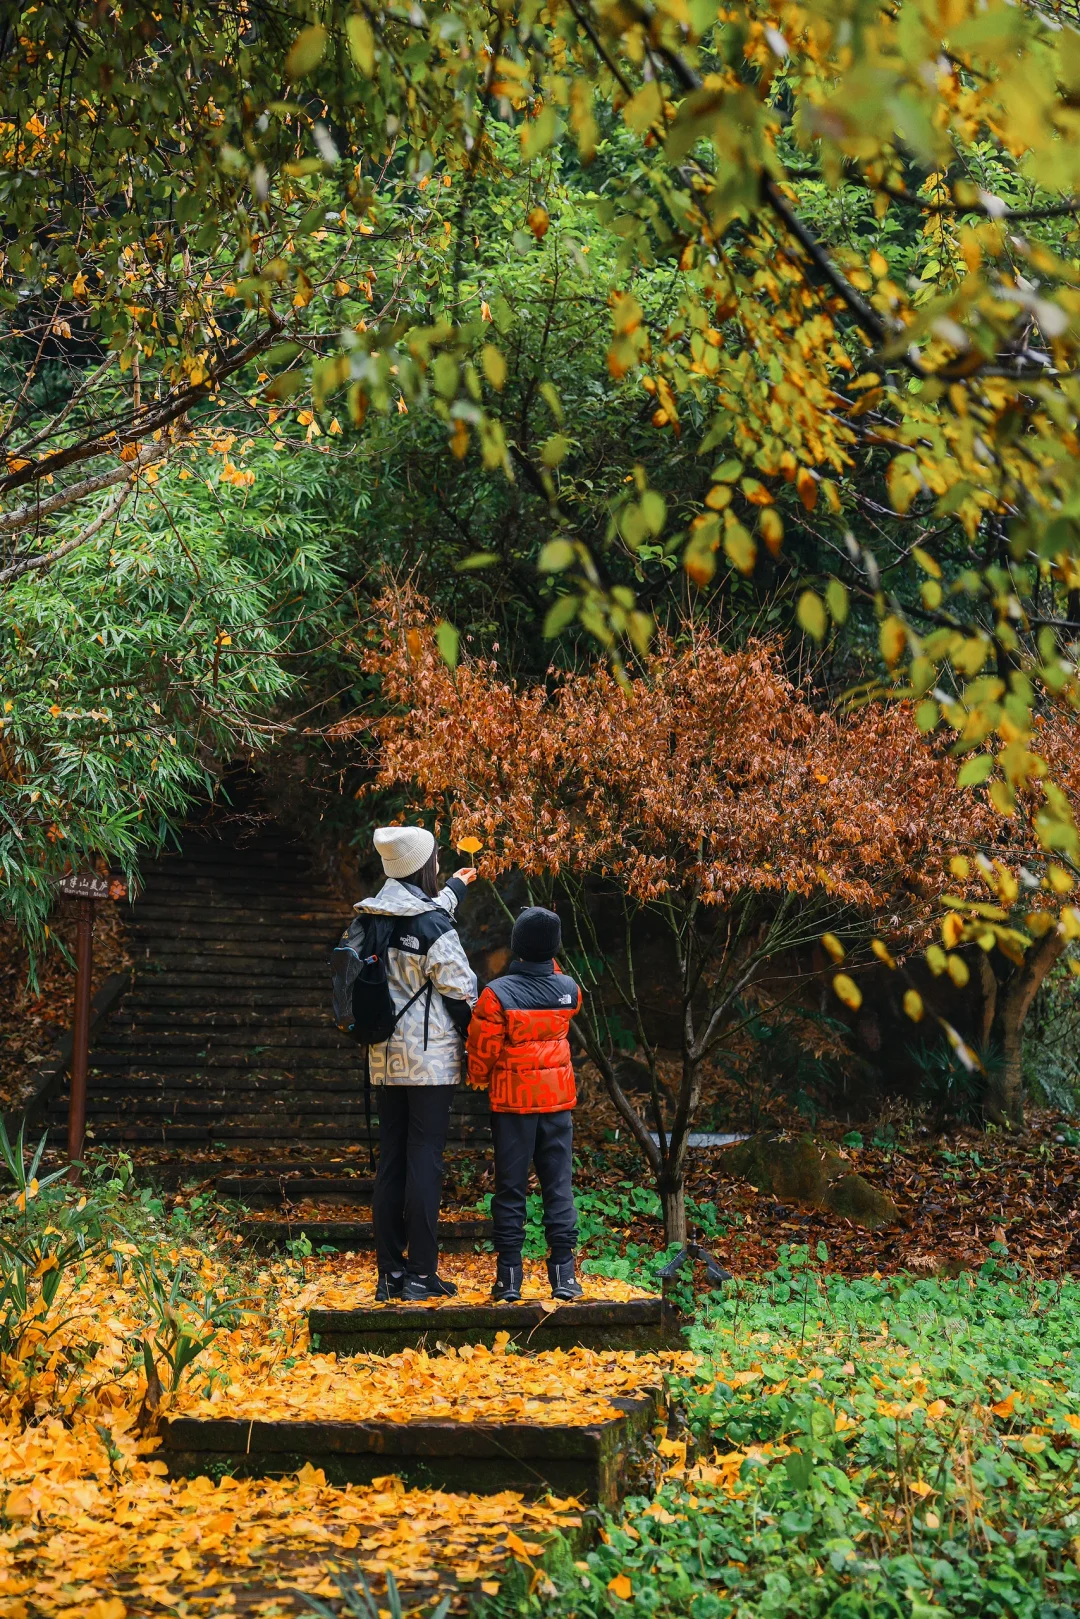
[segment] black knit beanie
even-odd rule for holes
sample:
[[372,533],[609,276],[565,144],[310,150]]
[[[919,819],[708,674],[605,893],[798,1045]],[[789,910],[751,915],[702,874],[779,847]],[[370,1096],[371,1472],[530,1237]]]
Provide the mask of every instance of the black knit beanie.
[[562,940],[560,919],[554,912],[540,907],[526,907],[518,916],[512,929],[511,946],[513,955],[524,961],[541,962],[554,957],[560,948]]

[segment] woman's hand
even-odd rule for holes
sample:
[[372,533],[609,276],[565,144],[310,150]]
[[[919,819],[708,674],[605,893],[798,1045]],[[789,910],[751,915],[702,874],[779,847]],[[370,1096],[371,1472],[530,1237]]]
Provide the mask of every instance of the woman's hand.
[[470,866],[458,870],[453,874],[454,878],[468,885],[475,881],[478,875],[476,868]]

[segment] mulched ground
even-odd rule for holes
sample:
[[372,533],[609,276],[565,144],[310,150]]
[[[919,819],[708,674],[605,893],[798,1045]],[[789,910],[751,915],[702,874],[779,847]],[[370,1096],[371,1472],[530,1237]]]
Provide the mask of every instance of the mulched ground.
[[[1080,1223],[1076,1218],[1077,1187],[1080,1183],[1080,1132],[1058,1114],[1034,1114],[1021,1135],[963,1129],[938,1136],[918,1124],[875,1142],[873,1127],[864,1127],[864,1147],[844,1146],[845,1124],[819,1124],[815,1136],[848,1157],[852,1168],[890,1195],[900,1212],[900,1223],[873,1233],[831,1213],[784,1203],[723,1171],[723,1149],[692,1150],[687,1192],[700,1205],[713,1205],[722,1232],[703,1239],[734,1274],[751,1277],[774,1267],[785,1245],[824,1243],[829,1254],[823,1268],[849,1275],[911,1271],[924,1274],[954,1274],[979,1267],[997,1253],[991,1244],[1007,1243],[1009,1258],[1040,1277],[1080,1272]],[[624,1142],[591,1141],[580,1131],[578,1188],[625,1199],[627,1186],[648,1186],[638,1154]],[[493,1187],[491,1156],[457,1152],[448,1156],[443,1217],[475,1215],[478,1198]],[[638,1215],[619,1228],[620,1247],[654,1252],[664,1246],[660,1221]],[[174,1195],[182,1204],[195,1188]],[[340,1219],[340,1208],[326,1214]]]
[[[825,1243],[828,1270],[852,1275],[901,1271],[954,1274],[980,1266],[994,1254],[990,1244],[1006,1243],[1009,1258],[1043,1277],[1080,1271],[1080,1223],[1075,1215],[1080,1178],[1080,1130],[1057,1113],[1032,1113],[1022,1133],[960,1129],[938,1136],[921,1123],[862,1127],[863,1147],[844,1146],[845,1124],[820,1122],[813,1134],[847,1157],[853,1169],[890,1196],[900,1212],[900,1223],[873,1233],[831,1213],[783,1203],[724,1171],[724,1149],[694,1149],[690,1154],[688,1193],[699,1203],[713,1205],[727,1230],[709,1244],[736,1275],[754,1275],[774,1266],[783,1245]],[[641,1180],[640,1158],[634,1150],[608,1144],[594,1146],[585,1182],[593,1188]],[[657,1244],[659,1222],[638,1218],[626,1232],[625,1243]]]

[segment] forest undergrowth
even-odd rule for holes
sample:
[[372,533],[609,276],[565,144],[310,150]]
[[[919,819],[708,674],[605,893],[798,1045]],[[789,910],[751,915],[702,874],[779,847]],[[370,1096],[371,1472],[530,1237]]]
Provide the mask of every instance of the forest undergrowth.
[[[2,1207],[3,1412],[0,1446],[0,1615],[5,1619],[123,1619],[180,1613],[366,1613],[365,1581],[381,1606],[392,1575],[405,1613],[429,1615],[443,1596],[488,1618],[689,1615],[694,1619],[1000,1616],[1069,1619],[1080,1574],[1080,1357],[1074,1331],[1080,1288],[1071,1274],[1045,1275],[995,1235],[961,1275],[918,1275],[901,1263],[844,1276],[824,1239],[779,1244],[762,1267],[733,1259],[740,1218],[716,1197],[692,1205],[699,1226],[738,1274],[718,1291],[675,1286],[688,1320],[687,1352],[659,1357],[578,1352],[524,1358],[513,1348],[337,1363],[308,1341],[304,1311],[317,1298],[341,1303],[367,1279],[362,1256],[254,1258],[235,1239],[236,1209],[193,1187],[169,1197],[140,1184],[125,1160],[102,1162],[81,1188],[35,1175],[13,1154],[8,1171],[24,1177]],[[369,1487],[334,1488],[314,1466],[283,1480],[168,1480],[154,1431],[162,1411],[361,1417],[375,1408],[416,1415],[536,1414],[557,1395],[560,1414],[596,1418],[612,1396],[664,1378],[669,1386],[668,1422],[654,1433],[637,1477],[653,1487],[598,1519],[578,1502],[407,1490],[389,1477]],[[580,1195],[589,1287],[626,1297],[658,1276],[657,1216],[615,1158]],[[452,1268],[481,1288],[492,1259],[483,1252],[453,1260]],[[1070,1162],[1075,1148],[1047,1123],[1027,1162],[1039,1163],[1040,1142]],[[580,1538],[581,1520],[599,1529],[590,1549]]]

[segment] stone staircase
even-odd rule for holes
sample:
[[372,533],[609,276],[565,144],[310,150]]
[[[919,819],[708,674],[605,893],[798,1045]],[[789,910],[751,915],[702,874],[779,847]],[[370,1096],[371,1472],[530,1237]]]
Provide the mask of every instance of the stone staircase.
[[[276,827],[264,825],[249,836],[190,833],[180,853],[167,855],[148,869],[144,891],[127,912],[134,966],[132,986],[97,1036],[90,1058],[88,1121],[93,1144],[138,1148],[141,1159],[156,1150],[164,1165],[196,1158],[205,1177],[215,1157],[221,1175],[259,1176],[265,1167],[274,1176],[294,1162],[325,1172],[340,1155],[368,1143],[361,1053],[335,1026],[330,1015],[328,957],[350,908],[316,872],[309,854]],[[486,1098],[462,1089],[457,1093],[450,1146],[488,1140]],[[49,1124],[61,1137],[68,1114],[64,1089],[50,1103]],[[372,1091],[373,1125],[377,1118],[378,1088]]]

